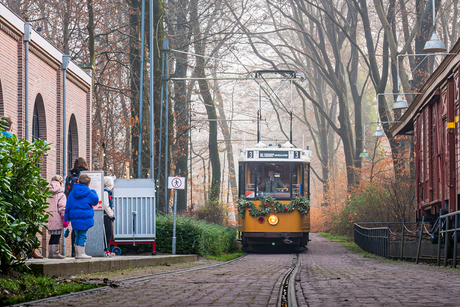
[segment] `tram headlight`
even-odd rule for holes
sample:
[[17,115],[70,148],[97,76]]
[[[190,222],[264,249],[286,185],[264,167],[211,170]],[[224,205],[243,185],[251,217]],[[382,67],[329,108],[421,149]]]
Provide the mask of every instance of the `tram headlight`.
[[274,226],[275,225],[277,224],[279,220],[277,216],[273,215],[270,215],[268,219],[269,224]]

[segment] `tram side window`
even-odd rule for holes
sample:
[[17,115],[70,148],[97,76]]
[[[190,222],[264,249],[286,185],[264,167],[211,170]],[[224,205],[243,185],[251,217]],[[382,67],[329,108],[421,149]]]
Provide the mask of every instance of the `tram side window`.
[[245,187],[244,192],[245,192],[244,196],[248,198],[254,198],[255,196],[255,171],[256,167],[254,163],[249,163],[245,165],[245,179],[244,177]]
[[305,164],[304,167],[304,179],[303,190],[302,192],[305,198],[306,197],[308,200],[310,197],[309,192],[310,174],[310,168],[309,164]]
[[300,195],[302,195],[304,187],[303,188],[302,181],[302,164],[293,164],[292,183],[292,197],[296,197]]
[[239,176],[238,184],[238,188],[239,196],[245,195],[244,180],[245,176],[244,171],[244,165],[243,163],[239,163],[239,167],[238,178]]

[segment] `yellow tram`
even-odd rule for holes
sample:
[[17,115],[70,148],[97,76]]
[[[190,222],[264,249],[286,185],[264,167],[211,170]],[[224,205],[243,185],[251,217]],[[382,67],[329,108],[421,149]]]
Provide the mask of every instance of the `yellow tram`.
[[239,158],[239,177],[238,222],[239,237],[241,241],[243,250],[250,250],[264,246],[284,246],[289,245],[301,250],[306,246],[309,240],[310,222],[310,169],[311,151],[295,148],[289,141],[282,145],[271,146],[260,142],[253,148],[249,148],[242,152]]

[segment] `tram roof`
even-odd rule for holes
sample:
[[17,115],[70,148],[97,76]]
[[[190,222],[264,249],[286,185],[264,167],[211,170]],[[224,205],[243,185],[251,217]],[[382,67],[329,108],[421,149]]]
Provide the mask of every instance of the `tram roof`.
[[261,142],[260,142],[253,147],[247,148],[241,153],[239,157],[239,161],[256,162],[298,162],[309,163],[311,160],[311,151],[298,148],[288,142],[282,145],[268,146]]

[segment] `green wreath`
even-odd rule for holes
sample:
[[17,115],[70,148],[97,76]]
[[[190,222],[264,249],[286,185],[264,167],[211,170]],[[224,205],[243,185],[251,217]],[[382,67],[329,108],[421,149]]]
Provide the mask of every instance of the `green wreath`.
[[310,201],[306,198],[302,196],[298,196],[297,198],[290,203],[290,205],[292,204],[295,209],[299,211],[302,216],[307,215],[309,211],[310,207]]
[[258,209],[252,201],[248,201],[245,196],[242,196],[238,199],[237,204],[237,209],[239,217],[244,218],[246,207],[250,216],[255,217],[265,216],[269,215],[271,211],[271,207],[269,206],[269,202],[262,200]]
[[255,208],[255,206],[253,202],[252,201],[248,201],[245,196],[242,196],[238,198],[237,203],[237,209],[239,217],[241,217],[243,220],[244,218],[244,213],[246,208]]
[[288,204],[283,204],[279,202],[277,202],[273,207],[275,213],[291,212],[294,211],[295,208],[294,207],[293,202],[292,202]]

